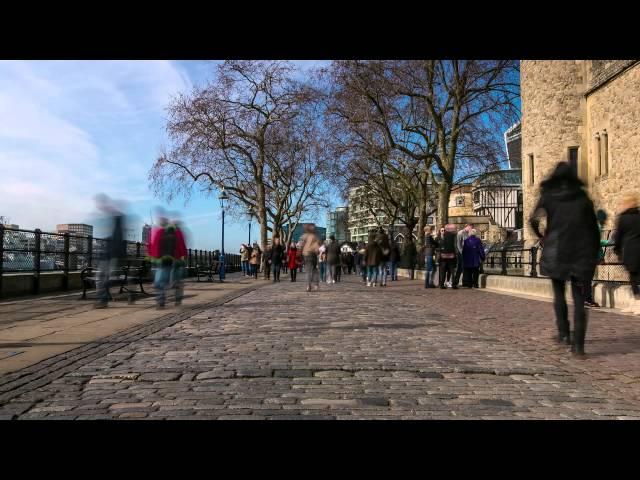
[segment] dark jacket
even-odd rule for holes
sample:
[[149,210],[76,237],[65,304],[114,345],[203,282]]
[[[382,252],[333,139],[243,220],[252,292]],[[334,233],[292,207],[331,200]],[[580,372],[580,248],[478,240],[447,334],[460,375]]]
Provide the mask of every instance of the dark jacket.
[[382,261],[385,262],[390,261],[391,247],[388,235],[381,232],[376,235],[376,242],[380,246],[382,254]]
[[282,264],[285,252],[284,248],[285,247],[281,244],[277,245],[273,245],[271,249],[271,260],[272,264],[276,264],[277,265]]
[[439,245],[438,241],[434,237],[430,235],[425,235],[424,244],[422,251],[423,255],[425,258],[429,257],[433,257],[434,254]]
[[337,241],[331,241],[327,246],[327,264],[332,265],[336,265],[340,263],[340,248]]
[[463,261],[463,268],[478,268],[485,257],[484,247],[480,239],[475,236],[469,236],[464,242],[462,251]]
[[[529,224],[537,236],[542,239],[542,251],[540,265],[541,273],[553,279],[568,280],[573,277],[583,281],[591,281],[598,261],[598,254],[600,243],[598,226],[593,204],[583,189],[583,183],[568,171],[568,164],[563,163],[558,166],[550,178],[541,184],[541,196]],[[539,215],[546,213],[547,223],[544,238],[539,229]]]
[[391,252],[389,257],[389,261],[396,263],[400,261],[401,255],[399,247],[397,244],[394,244],[391,249]]
[[377,242],[373,241],[368,243],[367,248],[366,246],[365,261],[367,266],[377,266],[381,264],[383,256],[382,255],[382,251],[380,247]]
[[121,215],[115,215],[113,218],[113,231],[107,242],[107,247],[105,255],[109,259],[120,259],[126,257],[127,253],[123,230],[124,217]]
[[637,208],[632,208],[623,212],[618,218],[616,232],[614,240],[615,242],[614,251],[618,256],[622,255],[622,261],[629,272],[640,272],[640,210]]
[[440,243],[440,260],[451,260],[451,258],[443,258],[443,254],[454,254],[455,259],[456,248],[456,244],[457,236],[455,232],[450,231],[446,231],[444,234]]

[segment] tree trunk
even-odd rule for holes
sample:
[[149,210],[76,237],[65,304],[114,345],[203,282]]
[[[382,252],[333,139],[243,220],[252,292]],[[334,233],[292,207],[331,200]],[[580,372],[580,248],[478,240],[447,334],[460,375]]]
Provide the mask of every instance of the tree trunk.
[[448,223],[448,208],[450,196],[452,185],[449,183],[443,180],[439,186],[438,207],[437,220],[438,218],[438,227],[441,228]]

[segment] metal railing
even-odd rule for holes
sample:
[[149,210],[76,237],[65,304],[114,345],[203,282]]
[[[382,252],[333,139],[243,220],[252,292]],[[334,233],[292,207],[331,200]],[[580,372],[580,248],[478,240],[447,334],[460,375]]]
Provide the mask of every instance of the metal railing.
[[[64,275],[63,288],[68,289],[68,273],[81,271],[87,267],[95,267],[107,248],[107,240],[89,236],[44,232],[39,229],[33,230],[13,229],[0,224],[0,296],[2,296],[3,275],[14,273],[32,273],[34,277],[33,293],[39,293],[40,274],[48,272],[57,272]],[[215,260],[219,260],[219,252],[194,249],[188,249],[187,265],[192,270],[198,266],[209,265]],[[147,245],[140,242],[125,241],[128,260],[145,260],[148,255]],[[240,254],[225,254],[225,271],[230,273],[241,270]]]

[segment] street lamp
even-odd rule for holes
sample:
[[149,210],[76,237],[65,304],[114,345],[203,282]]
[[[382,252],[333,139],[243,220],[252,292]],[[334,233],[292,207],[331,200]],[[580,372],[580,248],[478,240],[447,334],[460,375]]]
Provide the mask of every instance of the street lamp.
[[229,198],[223,186],[221,193],[220,192],[219,198],[220,204],[222,211],[222,239],[221,254],[219,270],[219,276],[221,283],[224,279],[225,275],[225,258],[224,237],[225,215],[224,205],[224,201]]
[[249,216],[249,237],[248,244],[250,247],[251,243],[251,227],[252,219],[254,215],[254,212],[252,208],[251,208],[249,209],[248,209],[247,213]]

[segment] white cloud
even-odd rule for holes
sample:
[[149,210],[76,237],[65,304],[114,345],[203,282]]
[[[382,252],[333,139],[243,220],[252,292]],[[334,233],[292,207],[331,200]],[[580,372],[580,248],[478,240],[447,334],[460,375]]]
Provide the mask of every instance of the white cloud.
[[54,61],[36,62],[0,61],[0,214],[10,217],[12,221],[28,228],[52,229],[56,224],[83,220],[93,208],[92,196],[100,191],[135,202],[149,201],[151,196],[147,188],[147,172],[163,139],[163,110],[173,94],[190,88],[190,78],[180,66],[168,61]]

